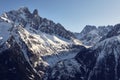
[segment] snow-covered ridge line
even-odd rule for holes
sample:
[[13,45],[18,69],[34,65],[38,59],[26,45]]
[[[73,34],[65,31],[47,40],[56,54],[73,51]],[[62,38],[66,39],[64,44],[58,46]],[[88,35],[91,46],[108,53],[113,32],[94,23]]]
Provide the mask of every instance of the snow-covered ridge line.
[[27,7],[23,7],[25,8],[21,8],[17,10],[13,10],[5,13],[1,16],[1,19],[10,23],[15,23],[13,24],[18,25],[20,24],[24,26],[22,27],[26,27],[28,24],[30,28],[31,27],[37,30],[50,34],[55,34],[64,38],[70,39],[72,38],[76,38],[73,33],[67,30],[59,23],[55,23],[51,20],[49,20],[45,18],[40,17],[36,8],[33,12],[32,14]]
[[[75,56],[79,51],[79,48],[84,45],[82,45],[81,41],[76,38],[73,33],[65,29],[61,24],[57,23],[57,24],[52,21],[45,18],[43,18],[38,15],[38,11],[35,9],[32,14],[28,9],[29,8],[21,8],[18,10],[14,10],[4,13],[0,18],[0,51],[4,50],[3,51],[11,49],[18,51],[18,54],[21,54],[25,59],[25,63],[27,63],[32,69],[32,70],[40,76],[44,76],[46,74],[45,72],[49,69],[47,68],[52,68],[60,61],[68,59],[74,58]],[[15,55],[18,57],[19,59],[19,55]],[[21,61],[21,63],[24,63],[24,61]],[[9,55],[12,56],[12,54]],[[12,40],[14,41],[9,41]],[[15,52],[14,54],[16,54]],[[17,49],[19,50],[16,50]]]
[[85,45],[89,46],[93,46],[98,42],[105,36],[110,32],[108,31],[111,31],[112,30],[114,26],[109,26],[111,25],[106,26],[102,26],[96,27],[97,26],[86,25],[83,30],[79,33],[75,33],[75,35],[80,41],[81,39],[81,42]]

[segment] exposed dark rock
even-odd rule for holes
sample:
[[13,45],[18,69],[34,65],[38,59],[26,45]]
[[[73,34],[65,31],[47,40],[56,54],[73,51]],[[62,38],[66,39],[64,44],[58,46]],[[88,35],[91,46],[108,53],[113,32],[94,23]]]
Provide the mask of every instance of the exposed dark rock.
[[11,38],[11,44],[12,47],[6,50],[1,52],[0,55],[0,79],[3,80],[41,80],[41,76],[36,73],[30,64],[25,58],[23,53],[20,49],[19,45],[12,40],[14,38]]

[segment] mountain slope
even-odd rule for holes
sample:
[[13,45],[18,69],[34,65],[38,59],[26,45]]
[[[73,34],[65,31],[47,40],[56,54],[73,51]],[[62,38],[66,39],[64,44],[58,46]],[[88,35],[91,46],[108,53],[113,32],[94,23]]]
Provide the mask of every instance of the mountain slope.
[[[92,48],[88,50],[87,49],[83,51],[80,52],[76,57],[77,60],[86,67],[86,70],[89,70],[85,72],[88,73],[90,74],[86,75],[87,76],[87,80],[119,80],[120,78],[120,74],[119,76],[120,68],[119,70],[120,64],[119,62],[120,58],[120,45],[119,47],[120,43],[120,35],[113,35],[113,33],[111,37],[108,37],[97,44]],[[115,27],[117,26],[115,26],[110,32],[116,29],[116,28],[120,26]],[[116,33],[120,30],[116,31],[114,32]],[[106,36],[110,34],[108,32],[108,34]]]
[[119,80],[120,78],[120,46],[120,38],[119,29],[120,25],[118,24],[114,26],[112,30],[111,30],[97,43],[92,47],[88,48],[82,47],[81,49],[80,47],[80,52],[74,57],[76,58],[68,59],[64,60],[57,63],[55,67],[51,71],[49,80]]
[[[24,7],[17,10],[13,10],[5,13],[1,16],[0,17],[0,57],[6,57],[4,56],[8,57],[6,58],[1,59],[1,67],[3,64],[3,69],[5,65],[5,69],[2,70],[1,75],[3,75],[1,79],[6,79],[6,78],[5,75],[8,76],[11,74],[11,76],[7,78],[9,80],[15,80],[21,78],[19,79],[26,80],[39,80],[43,78],[47,75],[46,71],[55,66],[56,63],[62,60],[72,58],[79,52],[79,46],[83,45],[82,44],[74,35],[73,33],[67,30],[60,24],[56,24],[52,21],[45,18],[43,18],[38,15],[38,11],[36,9],[31,13],[28,8]],[[16,75],[16,77],[14,78],[10,77],[14,75]],[[11,67],[6,67],[10,65],[11,63]],[[17,72],[19,73],[14,73],[14,71]],[[3,71],[6,69],[6,72]],[[9,62],[9,65],[8,63],[7,63],[5,62]],[[11,71],[8,70],[10,69]]]
[[15,41],[14,43],[14,38],[11,37],[8,41],[8,43],[11,43],[8,45],[12,45],[11,46],[10,48],[5,50],[0,53],[0,79],[3,80],[40,80],[43,78],[39,75],[41,74],[36,73],[36,70],[33,68],[32,67],[29,63],[24,56],[22,50],[21,52],[20,47]]

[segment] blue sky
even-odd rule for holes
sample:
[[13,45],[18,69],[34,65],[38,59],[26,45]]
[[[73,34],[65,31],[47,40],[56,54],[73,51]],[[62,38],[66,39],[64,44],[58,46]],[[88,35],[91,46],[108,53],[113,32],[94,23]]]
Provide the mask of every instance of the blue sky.
[[98,26],[109,25],[113,25],[119,23],[120,23],[120,0],[0,0],[0,14],[4,13],[3,12],[11,10],[21,8],[19,7],[25,6],[29,8],[32,12],[34,9],[38,9],[39,11],[39,15],[42,17],[44,17],[52,20],[57,23],[59,22],[60,23],[67,29],[74,32],[79,32],[83,29],[85,25],[94,25]]

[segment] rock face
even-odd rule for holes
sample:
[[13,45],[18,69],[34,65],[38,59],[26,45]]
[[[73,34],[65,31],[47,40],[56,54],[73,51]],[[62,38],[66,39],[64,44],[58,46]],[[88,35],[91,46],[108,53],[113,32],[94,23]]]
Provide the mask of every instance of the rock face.
[[94,45],[101,40],[101,38],[107,34],[112,28],[113,30],[113,26],[100,26],[97,28],[96,26],[92,26],[89,25],[85,26],[85,28],[80,32],[82,33],[75,33],[76,37],[82,41],[83,43],[84,44],[89,46],[93,46]]
[[36,72],[32,67],[26,60],[22,52],[19,47],[20,47],[16,42],[12,42],[13,40],[12,41],[13,37],[10,41],[11,44],[10,44],[12,47],[8,49],[3,51],[3,52],[0,53],[0,79],[3,80],[42,80],[42,77],[38,74]]
[[112,30],[108,32],[108,34],[102,37],[104,38],[100,39],[103,40],[107,38],[113,37],[114,36],[118,36],[120,33],[120,24],[116,24]]

